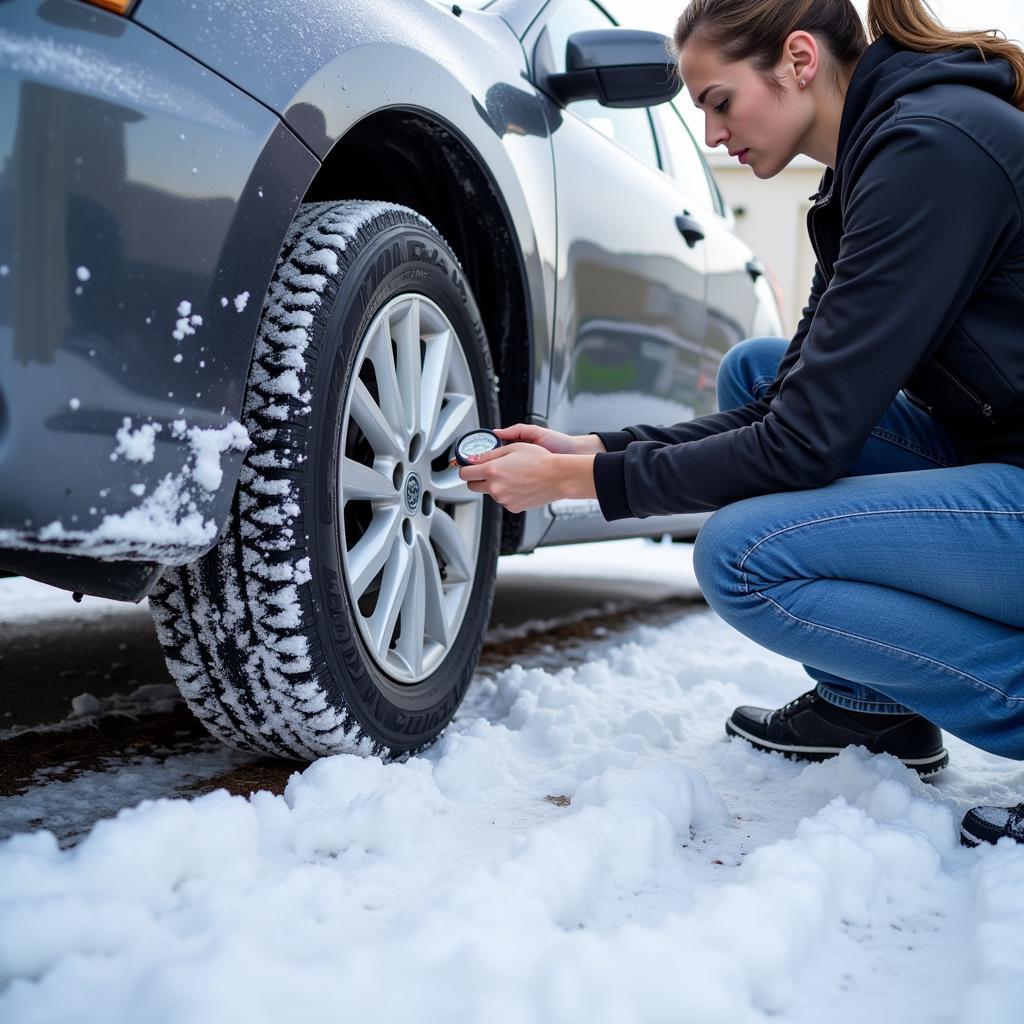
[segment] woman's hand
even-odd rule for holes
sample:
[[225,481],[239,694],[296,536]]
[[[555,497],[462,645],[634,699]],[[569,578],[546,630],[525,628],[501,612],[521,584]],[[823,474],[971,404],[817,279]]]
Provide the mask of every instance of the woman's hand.
[[592,454],[606,450],[597,435],[582,435],[572,436],[532,424],[517,423],[509,427],[495,428],[494,432],[506,445],[515,442],[522,442],[539,446],[553,454]]
[[[459,474],[471,491],[488,494],[510,512],[520,512],[564,498],[580,498],[595,497],[592,455],[555,454],[538,443],[513,442],[483,455],[473,457],[471,465],[460,468]],[[568,437],[548,430],[556,439]]]

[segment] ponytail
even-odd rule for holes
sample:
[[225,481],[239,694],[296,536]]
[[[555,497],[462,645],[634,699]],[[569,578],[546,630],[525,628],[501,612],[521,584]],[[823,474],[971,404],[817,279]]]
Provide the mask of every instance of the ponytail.
[[925,0],[869,0],[867,14],[868,29],[873,40],[885,33],[904,49],[926,53],[975,46],[983,60],[1001,58],[1008,60],[1015,73],[1017,79],[1012,103],[1024,111],[1024,50],[1009,40],[997,29],[981,31],[955,31],[947,28],[940,23]]
[[784,41],[796,29],[810,32],[826,43],[832,59],[824,63],[825,78],[835,88],[839,88],[843,72],[849,73],[871,41],[886,34],[904,49],[927,53],[975,46],[983,60],[1005,58],[1015,71],[1016,81],[1012,102],[1024,111],[1024,51],[997,29],[978,31],[955,31],[942,26],[925,0],[867,0],[867,32],[852,0],[691,0],[677,21],[672,41],[675,57],[692,36],[715,49],[726,63],[749,59],[771,88],[781,91],[783,87],[770,72],[782,57]]

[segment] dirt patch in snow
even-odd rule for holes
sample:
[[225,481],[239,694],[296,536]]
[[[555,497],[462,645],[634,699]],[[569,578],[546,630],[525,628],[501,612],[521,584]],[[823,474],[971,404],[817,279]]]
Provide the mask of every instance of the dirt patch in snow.
[[[159,763],[221,746],[180,701],[171,710],[152,714],[100,716],[79,727],[64,722],[61,727],[29,730],[0,742],[0,797],[17,797],[43,784],[72,781],[86,772],[115,772],[146,763]],[[655,625],[708,608],[701,599],[677,598],[588,616],[518,637],[484,643],[477,676],[490,677],[516,663],[537,667],[578,665],[595,654],[595,641],[613,643],[620,634],[640,623]],[[304,766],[299,763],[239,754],[243,761],[206,778],[183,780],[167,788],[166,796],[194,796],[220,789],[245,797],[262,789],[280,795],[292,774]],[[33,821],[33,827],[52,827],[46,820]]]
[[219,789],[224,789],[234,796],[249,797],[253,792],[265,791],[278,795],[282,795],[289,779],[292,775],[306,767],[303,763],[264,758],[245,765],[240,765],[212,779],[198,781],[180,790],[176,795],[188,797],[201,795]]
[[164,758],[200,740],[209,739],[209,734],[182,702],[171,711],[132,718],[109,716],[99,718],[89,725],[78,728],[57,730],[45,729],[27,731],[0,742],[0,796],[14,796],[22,794],[41,781],[69,781],[83,771],[115,767],[120,760],[144,757]]

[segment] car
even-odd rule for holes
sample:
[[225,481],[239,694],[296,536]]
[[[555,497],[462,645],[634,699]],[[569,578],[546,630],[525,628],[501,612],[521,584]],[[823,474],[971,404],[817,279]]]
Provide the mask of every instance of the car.
[[750,335],[781,333],[779,306],[763,267],[746,245],[680,112],[679,85],[663,36],[620,28],[594,0],[493,0],[486,2],[311,0],[299,8],[270,0],[191,5],[161,0],[9,0],[0,25],[0,567],[74,592],[150,603],[169,669],[190,707],[216,736],[237,747],[303,760],[345,751],[392,758],[429,746],[450,722],[472,678],[491,610],[498,557],[556,544],[634,536],[694,537],[706,514],[605,522],[596,502],[566,501],[514,515],[466,486],[448,460],[453,440],[468,429],[530,421],[575,434],[638,422],[675,422],[715,411],[716,366],[731,347]]

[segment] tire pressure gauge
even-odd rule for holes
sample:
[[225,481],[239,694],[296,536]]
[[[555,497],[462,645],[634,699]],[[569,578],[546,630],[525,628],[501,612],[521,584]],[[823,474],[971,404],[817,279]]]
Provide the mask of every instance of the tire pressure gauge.
[[490,452],[501,446],[504,442],[492,431],[485,428],[478,428],[460,436],[453,445],[449,465],[454,466],[467,466],[471,464],[470,458]]

